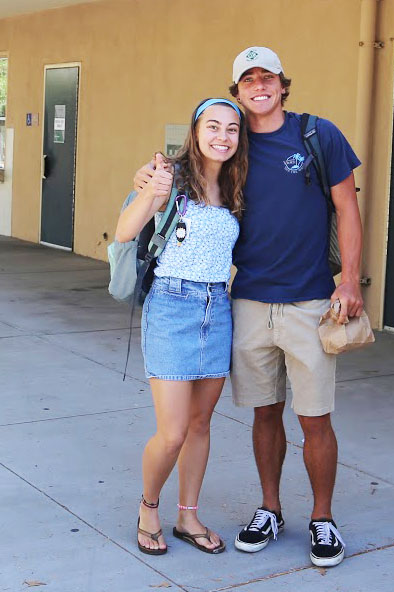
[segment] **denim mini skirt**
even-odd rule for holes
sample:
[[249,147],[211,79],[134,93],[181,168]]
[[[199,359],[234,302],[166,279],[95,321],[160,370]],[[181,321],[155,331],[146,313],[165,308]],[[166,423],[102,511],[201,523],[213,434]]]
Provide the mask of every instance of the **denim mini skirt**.
[[146,377],[167,380],[193,380],[207,378],[217,378],[229,375],[232,337],[232,321],[230,300],[226,282],[215,283],[197,282],[170,277],[156,277],[144,302],[141,325],[142,343]]

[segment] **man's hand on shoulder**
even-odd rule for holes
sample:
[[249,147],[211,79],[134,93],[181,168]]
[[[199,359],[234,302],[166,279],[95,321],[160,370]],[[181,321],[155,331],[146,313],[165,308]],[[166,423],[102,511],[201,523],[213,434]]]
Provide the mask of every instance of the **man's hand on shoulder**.
[[359,280],[346,280],[341,282],[331,296],[331,303],[335,302],[337,299],[340,301],[341,307],[339,318],[339,322],[343,324],[346,320],[346,317],[357,317],[361,316],[363,309],[363,300]]
[[[174,167],[169,163],[166,160],[162,153],[158,152],[151,161],[139,169],[136,173],[133,180],[134,186],[134,190],[138,192],[146,188],[148,184],[155,181],[155,178],[162,176],[166,177],[172,181],[174,172]],[[165,175],[157,175],[157,171],[164,171]]]
[[144,185],[144,187],[139,194],[140,196],[152,201],[154,211],[160,210],[168,200],[171,192],[173,181],[173,173],[171,168],[167,164],[163,156],[158,154],[156,157],[156,167],[148,183]]
[[137,171],[135,175],[133,180],[134,186],[134,190],[138,192],[143,189],[144,189],[154,175],[156,163],[154,158],[148,163],[146,164]]

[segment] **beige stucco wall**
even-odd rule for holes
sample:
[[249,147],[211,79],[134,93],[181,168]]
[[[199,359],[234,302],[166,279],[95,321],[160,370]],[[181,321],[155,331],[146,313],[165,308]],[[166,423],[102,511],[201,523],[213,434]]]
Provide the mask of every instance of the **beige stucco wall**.
[[[76,183],[75,252],[102,259],[106,258],[105,232],[112,238],[120,205],[131,184],[134,170],[155,150],[164,148],[164,127],[166,123],[187,123],[194,105],[205,96],[227,95],[233,57],[245,47],[256,44],[270,46],[280,54],[287,75],[294,79],[288,109],[317,113],[332,120],[340,127],[351,142],[355,141],[355,113],[361,0],[248,0],[143,0],[112,0],[44,12],[0,21],[0,51],[9,51],[9,103],[7,126],[15,128],[12,228],[13,236],[33,241],[39,241],[41,127],[25,127],[25,112],[42,112],[44,65],[65,62],[81,62],[81,72]],[[389,121],[392,102],[392,43],[387,41],[385,49],[378,50],[376,84],[376,122],[385,137],[383,143],[376,130],[373,160],[373,200],[368,207],[366,239],[365,273],[373,276],[373,285],[368,290],[367,301],[373,309],[375,324],[379,323],[383,270],[384,240],[374,242],[371,237],[382,232],[387,220],[387,197],[390,133]],[[394,37],[394,0],[381,0],[379,24],[382,38]]]

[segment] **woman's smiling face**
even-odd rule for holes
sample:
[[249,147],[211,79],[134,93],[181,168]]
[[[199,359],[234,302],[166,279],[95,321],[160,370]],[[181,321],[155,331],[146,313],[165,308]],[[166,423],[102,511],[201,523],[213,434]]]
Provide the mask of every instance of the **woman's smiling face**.
[[215,104],[208,107],[200,116],[197,122],[197,139],[199,148],[201,153],[205,159],[220,162],[224,162],[230,159],[236,151],[238,146],[240,126],[240,120],[238,115],[232,107],[221,104]]

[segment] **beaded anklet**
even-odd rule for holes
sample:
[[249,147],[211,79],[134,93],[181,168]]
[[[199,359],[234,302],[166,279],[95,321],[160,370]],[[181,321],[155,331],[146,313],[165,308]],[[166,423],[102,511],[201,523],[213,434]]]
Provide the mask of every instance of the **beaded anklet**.
[[155,503],[151,503],[146,501],[143,494],[142,493],[141,500],[142,504],[151,509],[155,509],[158,508],[159,504],[159,498],[158,501]]
[[198,506],[185,506],[178,503],[177,502],[177,506],[179,510],[198,510]]

